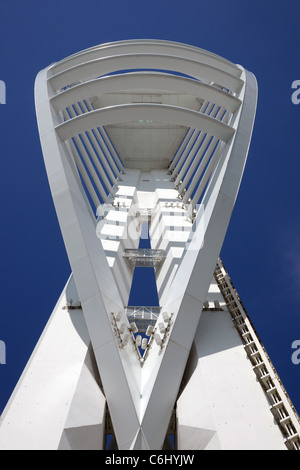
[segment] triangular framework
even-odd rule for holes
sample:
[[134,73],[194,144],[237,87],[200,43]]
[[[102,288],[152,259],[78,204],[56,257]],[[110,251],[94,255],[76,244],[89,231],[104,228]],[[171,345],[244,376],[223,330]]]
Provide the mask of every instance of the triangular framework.
[[[119,449],[158,449],[162,448],[203,308],[234,205],[244,168],[251,136],[256,106],[256,81],[253,75],[242,68],[216,55],[198,48],[168,41],[150,40],[134,40],[107,44],[88,49],[52,65],[39,73],[35,87],[36,109],[44,159],[55,206],[102,385]],[[150,222],[151,253],[143,253],[144,262],[155,267],[160,308],[155,312],[143,305],[143,314],[152,314],[153,324],[142,360],[137,353],[136,332],[127,309],[133,270],[129,263],[141,263],[142,256],[138,249],[141,228],[144,221]],[[214,431],[204,425],[202,435],[205,442],[218,442]],[[62,437],[70,443],[78,434],[70,426]]]
[[[105,52],[116,55],[105,56],[101,47],[74,56],[41,72],[36,82],[36,102],[42,146],[54,201],[85,316],[117,439],[119,448],[160,448],[162,444],[208,288],[215,263],[221,247],[240,182],[251,134],[256,102],[255,78],[243,69],[206,52],[174,43],[155,41],[130,42],[105,46]],[[158,316],[152,335],[157,340],[151,342],[146,360],[137,368],[132,346],[134,335],[122,305],[126,299],[126,281],[133,277],[120,255],[127,249],[137,248],[137,239],[129,231],[138,233],[145,217],[151,220],[151,238],[156,240],[155,250],[166,244],[166,259],[157,276],[162,311]],[[174,167],[171,179],[161,167],[146,172],[143,163],[143,149],[149,149],[149,138],[140,143],[140,159],[132,169],[123,167],[117,151],[121,144],[115,126],[121,122],[120,136],[122,143],[123,161],[127,161],[126,143],[135,137],[136,126],[164,143],[166,122],[172,123],[175,135],[183,124],[186,130],[169,158],[169,173]],[[145,78],[152,92],[160,90],[161,100],[165,100],[165,88],[188,107],[153,102],[149,97],[137,105],[133,88],[145,88]],[[143,71],[111,75],[106,74],[121,68],[125,59],[127,69],[134,69],[138,60],[139,69],[173,69],[176,74]],[[122,91],[126,90],[113,106],[104,107],[116,86]],[[88,202],[97,207],[102,204],[96,232]],[[122,392],[125,413],[121,411],[115,391],[116,383]],[[176,234],[177,225],[183,233],[173,240],[168,235],[168,224]],[[182,251],[174,266],[176,246]],[[178,369],[170,375],[169,370],[175,361]],[[195,77],[188,79],[180,73],[188,71]],[[163,394],[167,382],[173,391]],[[202,194],[201,209],[195,211]],[[48,85],[53,89],[53,95],[48,95]],[[121,273],[127,273],[122,286]],[[55,130],[51,137],[49,131],[52,126]],[[58,113],[52,118],[53,108]],[[196,100],[191,106],[193,94]]]

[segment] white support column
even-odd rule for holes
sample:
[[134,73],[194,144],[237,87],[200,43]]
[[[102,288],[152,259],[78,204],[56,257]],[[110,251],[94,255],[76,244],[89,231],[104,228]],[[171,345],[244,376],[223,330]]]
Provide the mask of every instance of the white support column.
[[[196,136],[196,138],[193,143],[189,150],[186,158],[180,170],[174,183],[175,187],[180,184],[182,183],[179,182],[183,181],[185,173],[194,156],[198,149],[202,144],[206,136],[204,132],[200,131]],[[215,105],[212,103],[208,103],[204,108],[204,104],[202,108],[201,107],[201,112],[206,115],[210,116],[213,110]]]
[[[183,181],[179,187],[178,192],[184,197],[183,191],[184,192],[187,185],[192,177],[194,178],[196,175],[193,176],[198,164],[204,155],[204,159],[206,162],[203,167],[204,168],[211,154],[210,150],[212,145],[214,147],[217,140],[216,138],[206,135],[204,140],[199,147],[195,157],[191,164],[189,169],[188,169]],[[201,176],[202,172],[202,168],[199,166],[197,173],[196,181],[192,181],[188,189],[189,196],[193,190],[195,185]],[[220,108],[215,115],[215,119],[216,118],[223,116],[224,109]],[[185,197],[185,201],[189,200]],[[209,156],[207,154],[208,152]]]
[[[101,203],[91,181],[90,177],[87,172],[83,164],[80,156],[78,152],[79,150],[80,140],[77,136],[70,139],[70,144],[72,149],[75,162],[79,172],[82,178],[92,200],[95,206],[98,207]],[[96,187],[99,191],[102,198],[106,198],[106,194],[100,185]],[[63,113],[65,119],[69,119],[69,116],[66,110]]]
[[[113,160],[114,164],[117,168],[119,173],[122,171],[123,163],[120,157],[116,151],[110,140],[107,132],[105,128],[102,126],[98,127],[97,125],[97,128],[99,135],[105,146],[108,150]],[[95,109],[92,103],[88,100],[87,101],[88,103],[91,108],[92,109],[88,111],[95,110]]]
[[[198,202],[203,191],[214,169],[216,162],[218,158],[218,154],[217,149],[216,149],[214,154],[209,163],[202,177],[199,185],[195,194],[193,198],[192,205],[192,209],[194,209],[198,203]],[[208,152],[207,158],[209,158],[215,147],[211,147],[210,152]],[[185,195],[184,202],[187,202],[187,195]],[[217,140],[216,137],[215,140]]]
[[[108,193],[112,193],[112,185],[107,176],[99,160],[99,157],[96,152],[90,141],[91,135],[91,131],[86,131],[82,133],[81,132],[80,136],[84,143],[90,156],[94,163],[103,181],[104,185],[107,189]],[[83,113],[78,105],[74,105],[77,115],[82,115]],[[95,180],[99,179],[97,174],[92,165],[91,171],[94,176]],[[90,161],[88,157],[87,152],[81,144],[85,157],[86,156],[90,167]],[[106,162],[104,158],[102,161],[104,167]]]
[[[183,147],[176,162],[172,167],[173,170],[172,177],[175,180],[177,177],[180,170],[180,166],[181,168],[195,140],[200,133],[196,133],[196,129],[190,128],[186,136],[185,142]],[[209,106],[210,105],[209,100],[204,100],[201,106],[200,107],[198,112],[204,113]]]
[[[80,143],[79,138],[75,137],[71,139],[71,146],[73,150],[74,153],[73,153],[76,164],[79,170],[79,172],[84,182],[91,197],[96,208],[101,204],[101,203],[95,190],[92,184],[89,176],[85,168],[79,155],[76,147],[77,145],[77,148]],[[96,186],[99,190],[102,198],[106,198],[106,194],[103,190],[102,186]],[[76,142],[76,146],[75,145]]]
[[[119,161],[121,167],[121,163],[119,158],[115,150],[112,145],[108,145],[108,143],[104,138],[98,127],[97,126],[94,130],[94,131],[97,137],[97,141],[99,139],[100,143],[98,144],[101,149],[101,153],[105,156],[111,165],[115,173],[116,177],[118,177],[120,173],[120,169],[117,165],[115,160]],[[89,101],[90,100],[85,100],[87,104],[85,104],[86,110],[89,112],[94,109],[92,105]],[[107,152],[105,150],[106,148]]]
[[199,131],[196,130],[191,128],[189,133],[189,137],[184,149],[183,149],[182,153],[181,153],[176,165],[173,168],[172,177],[172,181],[176,182],[175,181],[181,168],[184,163],[187,156],[195,141],[195,140],[199,134]]
[[[203,171],[209,160],[214,150],[215,152],[215,158],[218,158],[216,146],[218,141],[219,140],[214,137],[211,141],[208,148],[207,149],[202,161],[201,160],[197,173],[202,176],[199,184],[199,175],[197,178],[196,173],[194,176],[191,182],[189,187],[186,191],[183,196],[183,203],[187,203],[191,195],[197,184],[201,185],[202,181],[202,179],[206,178],[207,171],[202,175]],[[205,183],[203,187],[205,187]],[[207,178],[206,180],[207,183]]]
[[195,133],[195,138],[191,148],[174,182],[175,189],[176,188],[180,188],[180,187],[183,183],[184,177],[187,170],[197,152],[205,140],[206,134],[200,131],[199,133]]
[[117,164],[119,168],[119,172],[122,172],[122,170],[124,167],[123,163],[119,155],[114,147],[111,142],[107,131],[103,125],[102,127],[100,127],[99,131],[101,134],[102,138],[114,159],[116,166]]
[[[93,145],[96,150],[98,158],[99,160],[100,158],[103,165],[108,175],[113,185],[114,185],[116,181],[116,177],[108,162],[108,160],[107,156],[103,151],[100,145],[98,140],[96,139],[93,128],[92,130],[88,132],[89,139],[91,140]],[[80,107],[85,111],[83,112],[88,112],[88,108],[84,102],[80,102]]]
[[177,151],[169,167],[169,172],[172,172],[177,164],[181,157],[181,155],[191,136],[194,130],[193,129],[189,129],[186,134]]

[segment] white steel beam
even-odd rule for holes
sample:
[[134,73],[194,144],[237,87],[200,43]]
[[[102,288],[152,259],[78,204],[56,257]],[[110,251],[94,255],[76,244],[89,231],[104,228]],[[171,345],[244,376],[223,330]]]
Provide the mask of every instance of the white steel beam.
[[184,137],[169,167],[169,171],[171,174],[180,160],[182,155],[182,154],[194,131],[194,129],[189,129]]
[[[93,160],[95,165],[99,172],[109,193],[111,193],[113,184],[116,179],[113,174],[104,155],[101,161],[111,180],[109,180],[101,164],[100,165],[99,157],[96,150],[101,151],[99,145],[91,131],[87,131],[86,133],[81,134],[83,140]],[[84,114],[78,105],[72,105],[76,108],[77,116]]]
[[[189,138],[183,150],[180,155],[180,157],[177,162],[175,166],[174,164],[172,176],[175,182],[175,179],[180,171],[185,162],[187,157],[197,138],[201,133],[201,131],[196,133],[196,129],[190,129]],[[209,113],[213,107],[213,103],[211,103],[207,100],[205,100],[202,104],[198,112],[204,115]]]
[[[203,157],[198,168],[197,169],[197,174],[194,175],[190,184],[183,196],[183,203],[189,202],[188,201],[196,185],[199,181],[199,175],[201,176],[203,171],[213,152],[218,141],[214,136],[209,144],[209,148],[204,147],[202,152],[199,152],[199,155],[195,159],[188,172],[186,176],[186,181],[188,182],[192,176],[193,172],[194,172],[196,167],[200,160]],[[183,184],[179,187],[179,191],[182,195],[182,193],[185,188],[187,183]],[[204,157],[203,154],[206,149]],[[217,154],[216,150],[214,154]],[[204,179],[204,174],[203,177]]]
[[[93,130],[100,142],[100,146],[103,147],[103,152],[109,161],[117,177],[121,173],[121,168],[124,166],[120,158],[116,152],[107,135],[106,131],[102,126],[102,130],[98,127]],[[88,112],[95,110],[93,106],[89,101],[89,99],[86,99],[86,108]]]
[[[178,185],[183,183],[185,174],[194,157],[199,150],[199,146],[201,148],[207,141],[211,136],[203,132],[200,132],[196,139],[194,144],[193,147],[188,154],[186,159],[180,170],[174,183],[175,187]],[[210,116],[214,110],[215,112],[212,117],[216,118],[216,117],[218,113],[218,109],[215,111],[214,106],[215,105],[211,104],[210,105],[204,113]]]
[[[160,363],[154,371],[154,364],[151,360],[145,364],[143,372],[146,376],[148,370],[148,390],[153,386],[153,391],[149,394],[149,398],[145,412],[143,429],[148,438],[149,447],[154,448],[161,441],[172,413],[172,405],[177,395],[185,366],[206,296],[213,271],[215,267],[215,253],[220,252],[239,187],[247,155],[252,129],[256,106],[256,80],[252,74],[245,70],[245,92],[244,101],[237,129],[237,136],[225,153],[222,163],[215,174],[210,190],[206,195],[204,218],[204,227],[199,223],[193,237],[198,248],[187,250],[171,286],[168,299],[164,308],[169,313],[173,312],[174,319],[169,338],[168,347],[164,349],[160,357]],[[164,425],[160,429],[154,428],[153,424],[159,416],[165,416]],[[167,386],[168,393],[163,393]],[[176,363],[176,373],[173,367]],[[201,219],[201,212],[197,215]]]
[[198,112],[176,106],[157,104],[139,104],[129,104],[112,106],[95,110],[83,115],[76,117],[57,126],[56,131],[60,138],[64,141],[84,131],[87,131],[96,127],[123,122],[147,120],[166,122],[170,122],[188,127],[201,130],[217,137],[223,141],[227,142],[234,134],[234,129],[230,126]]
[[236,111],[242,102],[236,97],[211,85],[207,84],[182,76],[175,76],[170,74],[154,72],[147,74],[144,72],[133,72],[131,73],[121,74],[103,77],[83,82],[65,90],[51,98],[51,103],[57,111],[61,110],[79,100],[79,101],[108,93],[116,93],[116,92],[140,89],[153,89],[158,91],[167,90],[180,94],[184,94],[188,93],[203,100],[210,100],[214,103],[219,105],[232,112]]
[[53,89],[57,91],[64,87],[68,86],[81,80],[85,81],[90,79],[109,74],[117,70],[132,69],[151,69],[172,70],[175,72],[188,75],[200,80],[212,81],[225,87],[230,89],[233,93],[239,93],[244,82],[239,78],[225,71],[202,62],[182,57],[170,56],[166,54],[123,54],[125,55],[114,56],[97,59],[74,66],[49,78],[49,82]]
[[[93,130],[89,135],[98,151],[102,157],[104,161],[105,167],[108,172],[113,183],[115,183],[120,171],[115,162],[113,157],[106,144],[98,128]],[[81,103],[83,108],[87,112],[91,111],[85,101]]]
[[[213,156],[209,162],[205,171],[201,178],[199,185],[195,194],[193,198],[192,205],[193,210],[199,202],[200,197],[213,171],[219,156],[217,151],[216,150]],[[214,148],[213,146],[208,153],[205,159],[206,163],[208,161]],[[189,197],[185,196],[183,201],[184,203],[188,201],[188,198]]]
[[[108,193],[112,192],[112,187],[105,173],[91,144],[86,134],[83,133],[74,137],[74,138],[79,149],[81,155],[83,159],[93,178],[93,180],[99,191],[103,200],[106,201],[107,199],[107,194],[104,188],[106,187],[108,189]],[[105,186],[103,186],[95,169],[90,159],[92,159],[104,182]],[[71,108],[70,112],[71,116],[75,114]]]
[[[64,240],[74,276],[102,381],[106,390],[107,400],[111,413],[120,448],[128,448],[139,428],[139,421],[136,407],[138,391],[137,384],[137,379],[131,376],[133,370],[124,368],[124,358],[118,348],[108,313],[122,310],[122,303],[103,250],[96,235],[95,225],[88,212],[79,187],[73,173],[73,169],[69,162],[65,146],[61,143],[53,129],[52,115],[48,97],[47,82],[47,70],[42,70],[36,78],[36,102],[40,136],[48,175],[54,201]],[[114,420],[118,415],[118,423]],[[131,420],[126,422],[129,415]]]

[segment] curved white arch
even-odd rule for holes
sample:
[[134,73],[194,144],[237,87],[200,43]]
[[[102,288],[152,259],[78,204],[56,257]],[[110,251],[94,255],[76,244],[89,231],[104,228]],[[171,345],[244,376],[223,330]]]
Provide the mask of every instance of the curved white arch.
[[192,76],[200,80],[212,81],[227,88],[236,93],[243,87],[243,80],[228,73],[218,68],[205,63],[190,59],[162,54],[150,54],[140,53],[138,54],[127,54],[97,59],[79,64],[55,75],[49,78],[50,85],[57,91],[64,87],[82,80],[87,80],[108,74],[119,70],[140,69],[153,69],[170,70],[179,73]]
[[230,126],[206,115],[188,109],[170,105],[152,104],[131,104],[119,105],[98,109],[71,119],[57,126],[55,129],[57,133],[62,140],[66,140],[82,132],[101,126],[123,122],[146,120],[165,122],[170,122],[201,130],[215,136],[225,142],[229,140],[234,133],[234,129]]
[[237,77],[241,75],[242,70],[232,63],[216,55],[207,52],[201,49],[194,48],[186,45],[164,41],[126,41],[117,43],[109,43],[85,50],[80,53],[71,56],[51,66],[50,70],[52,74],[56,74],[65,71],[70,68],[85,62],[110,56],[127,54],[146,53],[144,52],[152,53],[173,55],[198,61],[202,61],[208,64],[221,69]]
[[[37,118],[46,167],[53,198],[85,318],[89,331],[92,346],[110,411],[119,449],[158,449],[162,447],[171,414],[178,392],[203,305],[233,209],[248,152],[256,106],[256,83],[254,77],[243,69],[240,79],[222,69],[222,60],[216,68],[210,61],[211,53],[202,54],[203,61],[163,54],[128,54],[82,62],[88,57],[87,51],[40,72],[35,85]],[[122,272],[114,273],[108,263],[105,252],[95,232],[95,223],[72,151],[68,139],[86,131],[90,134],[96,127],[105,132],[104,125],[139,120],[165,121],[189,127],[187,137],[192,129],[199,129],[225,142],[215,160],[208,163],[212,176],[203,195],[205,244],[199,249],[203,235],[200,210],[195,221],[196,231],[191,230],[192,240],[196,242],[197,249],[185,248],[176,272],[160,298],[161,307],[173,315],[165,348],[153,343],[146,362],[140,368],[132,344],[120,348],[111,319],[111,314],[123,308],[124,304],[121,292]],[[213,87],[197,82],[185,90],[189,94],[191,89],[209,93],[207,109],[203,103],[200,113],[183,107],[148,103],[117,105],[90,111],[90,104],[83,110],[84,114],[74,117],[60,124],[61,114],[58,109],[75,98],[75,102],[106,85],[112,91],[117,84],[129,86],[130,77],[135,77],[135,87],[139,77],[146,82],[151,76],[155,79],[163,74],[139,74],[96,80],[76,86],[53,99],[50,85],[56,88],[117,70],[132,68],[153,68],[168,69],[202,78],[209,83],[214,82],[236,91],[241,104],[234,112],[229,125],[207,115],[214,106],[212,97],[224,95]],[[122,183],[131,194],[143,193],[148,180],[141,179],[143,172],[142,159],[137,162],[141,167],[125,169]],[[142,127],[148,133],[147,122],[136,129],[128,129],[125,125],[109,129],[113,141],[122,147],[126,138],[132,143]],[[165,167],[158,171],[171,194],[170,199],[176,203],[178,195]],[[166,75],[170,80],[170,87],[181,89],[183,83],[191,83],[186,79]],[[175,127],[176,145],[185,148],[188,139],[183,138],[183,129]],[[165,125],[156,127],[164,139],[171,129]],[[102,46],[89,49],[88,54],[98,54]],[[123,51],[134,43],[125,41]],[[113,50],[112,44],[103,46],[106,51]],[[138,148],[139,153],[145,142],[141,139]],[[153,193],[158,188],[153,177]],[[50,69],[54,72],[60,69],[59,73],[51,77]],[[73,63],[80,62],[69,69],[63,69]],[[145,204],[153,205],[150,196]],[[117,258],[121,261],[123,246]],[[129,322],[123,309],[123,320]],[[148,45],[148,41],[140,40],[140,44]],[[194,49],[182,46],[181,51]],[[179,47],[172,46],[178,53]]]
[[241,103],[239,99],[232,95],[219,89],[204,83],[190,79],[190,78],[163,73],[151,72],[132,72],[104,77],[88,81],[72,87],[52,97],[50,101],[56,110],[61,110],[79,100],[83,100],[95,96],[99,96],[103,94],[130,90],[134,90],[142,88],[160,90],[166,90],[178,93],[189,94],[202,99],[207,99],[233,112],[237,110]]

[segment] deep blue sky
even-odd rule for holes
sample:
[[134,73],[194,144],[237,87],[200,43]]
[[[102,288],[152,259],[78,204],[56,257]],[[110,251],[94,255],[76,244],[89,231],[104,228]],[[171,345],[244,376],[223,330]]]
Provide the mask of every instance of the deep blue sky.
[[297,0],[273,1],[253,0],[249,2],[216,0],[212,2],[197,0],[158,0],[72,1],[60,0],[44,1],[0,0],[0,79],[5,81],[7,88],[7,104],[0,105],[1,207],[1,285],[0,340],[5,341],[7,349],[7,365],[0,365],[0,413],[5,405],[45,325],[70,273],[70,269],[57,221],[45,172],[36,123],[33,91],[35,76],[44,67],[82,49],[109,41],[138,38],[154,38],[178,41],[201,47],[242,65],[256,75],[259,88],[258,110],[247,164],[238,199],[222,251],[222,259],[265,346],[293,402],[300,414],[300,366],[291,362],[291,343],[300,338],[300,314],[299,301],[300,279],[300,254],[299,185],[300,163],[299,133],[300,129],[300,106],[291,102],[291,83],[300,78],[299,53],[299,27],[300,5]]

